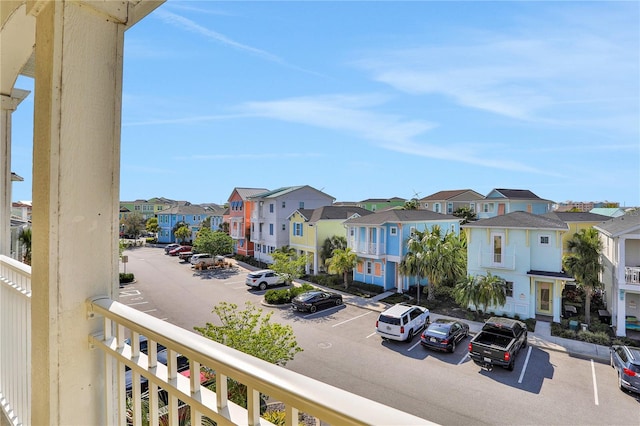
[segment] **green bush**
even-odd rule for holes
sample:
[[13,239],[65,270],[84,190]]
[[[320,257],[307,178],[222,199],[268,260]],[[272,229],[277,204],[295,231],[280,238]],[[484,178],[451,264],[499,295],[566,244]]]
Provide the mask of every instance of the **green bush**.
[[533,332],[535,331],[536,321],[536,319],[534,318],[529,318],[522,321],[527,325],[527,327],[528,331]]
[[583,331],[582,330],[577,333],[577,339],[583,341],[596,344],[608,346],[611,340],[608,334],[603,332],[599,332]]
[[122,283],[130,283],[134,281],[134,274],[130,273],[120,273],[119,276],[119,282]]
[[290,303],[293,298],[302,293],[315,289],[312,285],[306,283],[301,286],[297,286],[287,289],[274,289],[268,290],[265,294],[265,302],[269,304],[276,305],[286,304]]

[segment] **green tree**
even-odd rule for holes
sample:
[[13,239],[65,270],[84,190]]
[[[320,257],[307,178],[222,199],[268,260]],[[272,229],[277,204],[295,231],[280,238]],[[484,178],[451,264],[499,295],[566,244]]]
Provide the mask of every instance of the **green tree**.
[[460,224],[464,224],[477,220],[477,218],[476,213],[472,211],[470,207],[466,206],[457,209],[453,212],[453,216],[455,216],[463,219],[462,223]]
[[291,283],[295,279],[299,278],[304,275],[305,267],[309,261],[309,255],[297,255],[295,249],[289,247],[289,246],[285,246],[275,250],[271,255],[274,261],[269,267],[283,277],[287,283]]
[[417,210],[419,207],[419,201],[415,198],[413,198],[410,200],[405,201],[404,206],[403,204],[402,210]]
[[476,306],[481,307],[481,311],[485,314],[488,306],[502,306],[506,303],[505,280],[498,276],[493,275],[488,271],[486,276],[481,276],[477,281],[477,301]]
[[416,267],[419,277],[426,277],[428,281],[428,300],[433,301],[435,297],[435,286],[446,280],[456,282],[466,274],[466,245],[465,240],[450,232],[443,233],[439,225],[434,225],[430,231],[416,231],[415,235],[408,240],[407,251],[420,260]]
[[326,260],[326,265],[330,273],[334,274],[343,275],[345,289],[348,289],[348,274],[356,265],[358,255],[349,248],[343,249],[334,249],[332,253],[332,257]]
[[28,264],[26,265],[31,265],[32,255],[32,228],[25,227],[20,230],[18,237],[18,240],[21,245],[23,249],[23,263]]
[[471,275],[467,275],[466,278],[460,281],[455,285],[454,290],[454,297],[456,301],[460,306],[464,307],[468,307],[471,305],[478,306],[478,289],[477,278]]
[[263,311],[250,302],[246,302],[245,310],[238,310],[238,305],[226,302],[222,302],[214,307],[213,312],[219,317],[221,325],[216,325],[208,322],[204,327],[194,327],[195,331],[212,340],[276,365],[285,366],[288,361],[293,360],[294,356],[303,349],[298,346],[291,326],[270,322],[273,312],[269,312],[263,315]]
[[326,265],[326,260],[332,256],[333,250],[337,249],[341,249],[343,250],[347,248],[347,241],[345,236],[339,235],[335,235],[325,239],[322,245],[320,252],[320,261],[322,265]]
[[599,275],[603,270],[601,262],[601,255],[603,244],[599,238],[598,233],[593,227],[586,229],[582,229],[576,233],[568,240],[567,246],[569,253],[563,257],[563,266],[566,272],[573,276],[578,284],[585,290],[585,323],[590,324],[590,320],[591,298],[593,290],[601,286]]
[[226,233],[219,231],[213,231],[208,228],[202,228],[198,233],[193,245],[195,251],[203,253],[211,253],[213,256],[231,254],[233,250],[233,239]]
[[403,257],[398,266],[398,270],[403,276],[416,278],[417,292],[417,303],[420,304],[420,294],[422,290],[420,283],[422,279],[426,278],[425,272],[423,266],[423,251],[421,250],[420,241],[423,234],[419,232],[415,232],[409,239],[407,243],[408,251]]
[[191,230],[188,225],[184,225],[176,229],[174,233],[176,238],[177,239],[182,243],[183,243],[188,239],[191,237]]
[[160,227],[159,226],[157,217],[153,217],[148,219],[145,226],[147,232],[156,233],[158,232]]
[[122,223],[124,226],[124,233],[131,236],[135,239],[137,239],[143,229],[145,229],[145,221],[140,213],[135,212],[128,215],[123,219]]

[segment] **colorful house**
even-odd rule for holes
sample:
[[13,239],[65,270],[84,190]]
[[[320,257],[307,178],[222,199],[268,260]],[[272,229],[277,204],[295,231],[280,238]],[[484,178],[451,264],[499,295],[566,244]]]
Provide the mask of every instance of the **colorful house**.
[[394,197],[390,198],[371,198],[358,202],[357,206],[373,212],[390,209],[396,207],[402,207],[407,200],[399,197]]
[[483,219],[506,214],[517,211],[522,211],[540,215],[552,211],[553,202],[539,197],[529,190],[513,189],[493,189],[485,198],[481,203],[481,208],[476,212],[479,219]]
[[392,209],[379,212],[366,216],[350,219],[344,222],[347,232],[347,243],[349,248],[356,253],[358,257],[357,266],[353,273],[353,280],[380,286],[385,290],[394,290],[402,292],[415,284],[415,277],[403,277],[398,270],[398,265],[407,251],[407,242],[410,236],[416,231],[424,232],[432,229],[433,225],[439,225],[443,232],[453,232],[459,235],[461,219],[451,215],[446,215],[424,210],[410,210]]
[[569,253],[568,250],[568,241],[572,238],[575,233],[577,233],[583,229],[589,229],[610,219],[609,217],[587,212],[561,212],[555,211],[544,214],[544,216],[562,221],[569,227],[568,232],[564,233],[562,238],[563,256]]
[[289,218],[296,209],[314,209],[319,207],[331,205],[335,201],[333,197],[310,186],[299,186],[285,187],[247,197],[253,202],[251,213],[251,241],[255,242],[254,256],[257,260],[268,264],[273,262],[271,254],[274,250],[290,244]]
[[611,314],[612,322],[617,336],[626,336],[628,330],[640,330],[640,212],[636,211],[609,220],[593,227],[599,231],[603,247],[602,257],[604,269],[601,280],[604,284],[606,305]]
[[254,202],[249,198],[255,195],[268,192],[268,189],[262,188],[241,188],[235,187],[228,199],[229,211],[229,233],[234,242],[234,253],[245,256],[254,256],[254,243],[250,240],[251,218],[251,214]]
[[183,206],[176,206],[162,211],[158,216],[158,227],[159,225],[158,240],[159,243],[171,243],[178,242],[173,232],[176,225],[180,223],[185,223],[190,229],[191,233],[190,242],[195,240],[197,233],[201,228],[204,220],[212,214],[211,210],[199,205],[187,205]]
[[451,214],[460,208],[466,207],[475,213],[479,207],[481,201],[486,197],[470,189],[462,189],[460,190],[450,190],[440,191],[422,198],[418,200],[420,209],[429,210],[438,213]]
[[522,319],[540,317],[559,322],[562,312],[562,292],[566,283],[575,280],[562,271],[563,238],[570,228],[567,224],[555,218],[519,211],[514,212],[468,223],[462,226],[467,238],[467,273],[472,276],[485,275],[489,272],[504,279],[506,283],[506,303],[502,306],[494,306],[490,308],[493,313],[507,315],[511,317],[517,316]]
[[325,270],[321,251],[325,241],[329,238],[336,236],[346,237],[344,222],[349,219],[370,215],[372,212],[359,207],[351,206],[333,206],[320,207],[316,209],[296,209],[289,218],[290,224],[289,246],[301,255],[308,255],[310,259],[305,268],[305,273],[314,275]]

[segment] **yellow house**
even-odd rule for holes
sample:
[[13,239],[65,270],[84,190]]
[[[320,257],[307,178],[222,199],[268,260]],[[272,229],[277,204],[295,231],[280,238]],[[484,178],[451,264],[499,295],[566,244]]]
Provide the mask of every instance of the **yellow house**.
[[550,212],[543,215],[545,216],[563,221],[567,224],[569,228],[567,232],[563,233],[562,238],[563,256],[568,254],[568,242],[573,236],[576,233],[583,229],[588,229],[610,219],[610,217],[587,212]]
[[325,271],[324,265],[325,257],[321,251],[326,240],[335,237],[345,238],[345,248],[346,246],[346,231],[342,223],[348,219],[373,214],[369,210],[353,206],[325,206],[313,210],[309,209],[298,209],[289,216],[290,226],[289,245],[300,255],[309,255],[309,261],[306,266],[305,273],[314,275]]

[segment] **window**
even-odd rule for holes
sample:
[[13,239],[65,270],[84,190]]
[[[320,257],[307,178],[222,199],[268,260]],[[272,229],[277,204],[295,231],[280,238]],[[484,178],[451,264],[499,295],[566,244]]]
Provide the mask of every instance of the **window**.
[[274,226],[273,224],[269,224],[269,235],[274,235]]
[[428,209],[429,204],[428,203],[424,203],[424,209]]
[[502,240],[503,236],[499,234],[494,234],[492,238],[493,263],[497,263],[498,264],[502,263]]
[[506,281],[505,284],[505,293],[506,297],[513,297],[513,282],[510,281]]
[[413,225],[410,229],[410,237],[415,237],[416,233],[416,229]]
[[300,201],[299,203],[299,207],[300,209],[304,209],[304,201]]
[[282,231],[286,231],[286,224],[282,224]]
[[275,204],[271,203],[269,205],[269,212],[272,213],[274,212],[274,205]]
[[447,205],[447,214],[452,214],[453,212],[453,204],[452,202],[448,202]]
[[349,229],[350,233],[350,236],[353,237],[354,237],[355,233],[355,229],[354,227],[350,227]]
[[539,244],[542,245],[549,245],[550,239],[551,238],[547,235],[540,235],[539,238]]
[[393,226],[395,227],[390,227],[390,235],[394,236],[397,235],[397,227]]
[[372,262],[368,261],[366,263],[366,272],[367,274],[371,274],[372,272]]
[[439,203],[434,203],[433,207],[433,211],[437,213],[440,213],[441,211],[441,204]]
[[470,203],[469,206],[470,211],[473,213],[475,213],[475,203]]
[[303,224],[301,223],[294,223],[293,231],[293,235],[296,236],[303,236]]
[[486,213],[493,212],[494,208],[494,203],[484,203],[483,206],[483,211]]
[[286,201],[282,201],[282,208],[286,208]]

